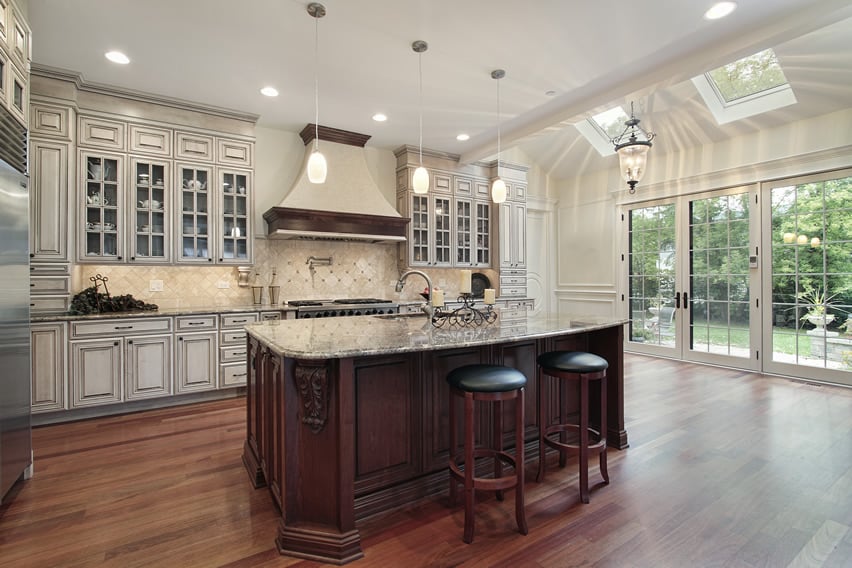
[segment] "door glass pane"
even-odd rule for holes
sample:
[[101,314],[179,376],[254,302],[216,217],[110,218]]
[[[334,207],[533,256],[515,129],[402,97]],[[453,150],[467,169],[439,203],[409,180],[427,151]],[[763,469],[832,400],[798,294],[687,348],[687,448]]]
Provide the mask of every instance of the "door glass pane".
[[689,219],[690,258],[689,263],[690,349],[701,352],[727,355],[746,358],[750,357],[748,248],[749,242],[749,193],[742,193],[690,201]]
[[675,343],[674,323],[676,311],[674,300],[676,239],[675,222],[675,204],[634,209],[629,212],[629,266],[631,325],[630,341],[674,347]]
[[772,305],[772,361],[839,370],[852,370],[852,324],[849,317],[852,310],[852,225],[848,221],[852,212],[852,176],[837,179],[779,187],[771,189]]

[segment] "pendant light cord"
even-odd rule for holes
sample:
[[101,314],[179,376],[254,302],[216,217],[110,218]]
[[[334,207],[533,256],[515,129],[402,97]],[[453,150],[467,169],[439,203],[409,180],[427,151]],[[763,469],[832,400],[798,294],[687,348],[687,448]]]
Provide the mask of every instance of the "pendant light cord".
[[419,69],[419,159],[421,167],[422,165],[422,142],[423,138],[422,134],[423,116],[422,75],[422,52],[418,53]]
[[497,145],[497,177],[500,178],[500,164],[501,142],[501,115],[500,92],[500,81],[498,77],[497,84],[497,98],[498,122]]
[[319,17],[315,17],[315,141],[315,152],[318,148],[318,25]]

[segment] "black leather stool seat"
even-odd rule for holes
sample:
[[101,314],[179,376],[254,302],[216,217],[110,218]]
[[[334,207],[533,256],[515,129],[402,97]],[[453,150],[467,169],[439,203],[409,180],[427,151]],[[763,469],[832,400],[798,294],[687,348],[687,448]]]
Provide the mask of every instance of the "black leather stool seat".
[[540,355],[537,359],[538,364],[542,367],[570,373],[593,373],[602,371],[608,369],[608,362],[603,358],[592,353],[572,351],[552,351]]
[[448,383],[455,388],[468,392],[506,392],[525,387],[528,379],[517,369],[495,365],[475,364],[461,367],[450,372],[447,377]]

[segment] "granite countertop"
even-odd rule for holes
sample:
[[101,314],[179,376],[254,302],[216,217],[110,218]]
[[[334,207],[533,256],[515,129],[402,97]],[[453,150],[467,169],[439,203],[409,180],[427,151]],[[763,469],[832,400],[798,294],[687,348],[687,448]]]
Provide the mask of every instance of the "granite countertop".
[[165,317],[187,315],[233,313],[269,311],[287,311],[296,309],[285,305],[255,304],[247,304],[246,305],[208,306],[164,308],[154,310],[97,313],[93,314],[70,314],[66,312],[53,314],[46,313],[42,314],[31,314],[30,321],[35,323],[46,322],[109,319],[149,317]]
[[279,355],[305,359],[319,359],[377,355],[493,344],[572,333],[581,333],[628,323],[626,318],[605,316],[540,314],[503,320],[499,316],[495,323],[471,328],[435,328],[427,320],[425,315],[364,316],[270,321],[246,325],[248,333]]

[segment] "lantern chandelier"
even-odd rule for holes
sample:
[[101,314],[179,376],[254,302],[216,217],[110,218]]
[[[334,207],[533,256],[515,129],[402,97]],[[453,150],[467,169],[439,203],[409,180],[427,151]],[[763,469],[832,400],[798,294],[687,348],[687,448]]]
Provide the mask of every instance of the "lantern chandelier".
[[639,126],[640,120],[634,116],[633,102],[631,100],[631,116],[625,123],[625,130],[618,136],[611,139],[619,158],[620,168],[622,175],[627,183],[631,194],[635,193],[635,187],[645,173],[648,152],[652,145],[651,141],[656,135],[652,132],[648,132]]

